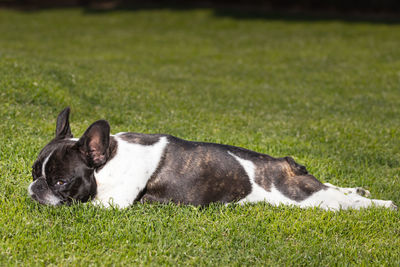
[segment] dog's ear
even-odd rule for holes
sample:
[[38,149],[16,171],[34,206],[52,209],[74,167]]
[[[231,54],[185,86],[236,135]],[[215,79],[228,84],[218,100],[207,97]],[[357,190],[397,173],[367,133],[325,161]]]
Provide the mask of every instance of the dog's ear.
[[73,136],[70,129],[69,120],[70,109],[71,108],[67,107],[62,111],[61,111],[57,118],[56,131],[56,138],[61,139],[68,138],[72,138]]
[[83,155],[86,159],[87,163],[89,167],[96,168],[100,166],[106,162],[106,156],[107,150],[109,146],[110,132],[110,127],[107,121],[103,120],[99,120],[94,123],[87,129],[83,135],[76,144]]

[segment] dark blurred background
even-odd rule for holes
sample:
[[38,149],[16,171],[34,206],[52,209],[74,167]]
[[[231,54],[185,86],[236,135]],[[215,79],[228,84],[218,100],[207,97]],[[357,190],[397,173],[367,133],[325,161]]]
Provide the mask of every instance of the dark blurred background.
[[355,16],[380,16],[396,18],[400,17],[400,0],[194,0],[190,1],[174,0],[149,0],[145,1],[141,0],[0,0],[0,7],[24,9],[36,9],[49,8],[72,7],[80,6],[88,9],[97,10],[132,9],[155,8],[182,8],[180,9],[192,8],[240,9],[244,11],[275,12],[308,13],[323,15],[323,14]]

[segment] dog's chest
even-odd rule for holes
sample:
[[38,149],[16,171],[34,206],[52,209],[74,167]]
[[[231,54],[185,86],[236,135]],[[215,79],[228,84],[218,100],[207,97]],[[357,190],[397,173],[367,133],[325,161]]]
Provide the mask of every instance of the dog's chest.
[[118,143],[117,153],[102,169],[95,173],[97,185],[97,190],[96,201],[105,206],[113,205],[117,205],[122,208],[128,206],[133,203],[137,196],[145,187],[148,181],[157,168],[159,164],[168,141],[166,137],[162,137],[155,143],[151,145],[144,145],[132,143],[123,140],[116,135],[115,138]]

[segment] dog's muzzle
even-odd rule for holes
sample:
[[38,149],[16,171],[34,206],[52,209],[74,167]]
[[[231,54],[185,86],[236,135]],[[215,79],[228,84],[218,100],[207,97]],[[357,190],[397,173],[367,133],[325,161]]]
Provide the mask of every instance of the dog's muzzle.
[[28,190],[30,197],[42,204],[47,205],[53,205],[53,206],[62,204],[62,200],[54,194],[47,184],[46,179],[41,177],[37,179],[29,185]]

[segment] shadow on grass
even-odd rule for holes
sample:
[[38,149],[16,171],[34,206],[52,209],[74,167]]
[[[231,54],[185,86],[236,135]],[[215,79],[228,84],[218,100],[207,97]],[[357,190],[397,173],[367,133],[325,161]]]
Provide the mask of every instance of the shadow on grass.
[[280,20],[298,22],[337,21],[341,21],[349,23],[365,23],[388,24],[400,24],[400,17],[382,16],[370,14],[341,14],[334,12],[326,12],[322,11],[320,12],[303,10],[305,11],[297,10],[299,11],[291,10],[272,10],[270,11],[244,10],[214,9],[214,14],[219,17],[229,17],[242,20],[256,19],[275,20]]
[[129,11],[154,10],[171,10],[184,11],[198,9],[209,9],[213,10],[213,14],[218,17],[227,17],[240,20],[279,20],[299,22],[328,21],[341,21],[351,23],[357,23],[361,22],[383,24],[400,24],[400,6],[391,11],[387,10],[378,11],[373,9],[357,10],[354,9],[342,10],[326,7],[321,8],[281,6],[276,7],[264,5],[259,6],[254,4],[247,4],[243,3],[231,4],[228,3],[216,4],[212,2],[201,3],[182,3],[178,4],[174,1],[166,1],[161,3],[152,3],[142,4],[138,3],[119,6],[118,4],[113,5],[108,2],[103,5],[99,4],[85,7],[85,13],[89,14],[96,13],[107,13],[115,11]]
[[99,1],[81,1],[79,5],[63,5],[54,3],[40,6],[36,5],[27,5],[5,6],[11,8],[26,12],[33,12],[37,11],[58,8],[70,8],[83,7],[84,14],[107,14],[111,12],[135,12],[145,10],[163,10],[188,11],[198,9],[211,9],[215,17],[226,17],[241,20],[278,20],[298,22],[328,21],[340,21],[350,23],[398,24],[400,24],[400,3],[391,9],[387,7],[381,10],[372,7],[362,8],[354,5],[347,8],[340,7],[336,8],[328,5],[320,7],[307,6],[279,5],[258,4],[250,1],[249,3],[237,1],[233,5],[227,2],[209,1],[201,1],[189,3],[184,1],[134,1],[108,0],[103,0]]

